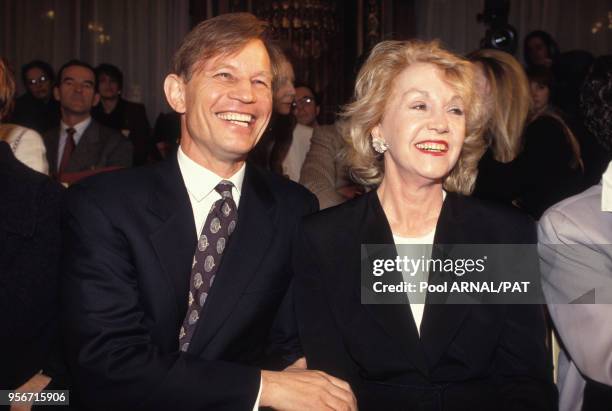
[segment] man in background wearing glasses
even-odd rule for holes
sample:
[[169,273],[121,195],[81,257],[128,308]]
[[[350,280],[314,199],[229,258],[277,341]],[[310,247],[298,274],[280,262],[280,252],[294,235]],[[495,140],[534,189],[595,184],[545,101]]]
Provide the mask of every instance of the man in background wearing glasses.
[[52,67],[46,62],[35,60],[24,65],[21,70],[22,80],[27,92],[16,99],[15,108],[11,122],[35,130],[41,134],[50,129],[59,125],[60,119],[60,111],[58,102],[52,98],[53,78],[54,76]]

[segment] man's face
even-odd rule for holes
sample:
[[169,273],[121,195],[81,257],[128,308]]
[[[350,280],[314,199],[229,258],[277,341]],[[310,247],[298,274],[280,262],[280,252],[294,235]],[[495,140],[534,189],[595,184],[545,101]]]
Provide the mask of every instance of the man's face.
[[316,124],[317,119],[316,118],[319,112],[319,107],[315,100],[314,95],[308,87],[297,87],[295,90],[295,102],[293,112],[298,123],[312,127]]
[[108,99],[112,100],[118,98],[120,90],[118,82],[112,77],[106,74],[100,74],[99,79],[98,88],[100,96],[104,99]]
[[67,114],[81,116],[88,115],[93,105],[98,104],[99,96],[95,91],[95,76],[92,70],[81,66],[68,66],[62,72],[59,86],[55,87],[54,92],[55,98],[59,101],[63,112]]
[[26,79],[26,84],[27,88],[32,95],[35,99],[45,100],[50,97],[51,90],[50,79],[47,73],[37,67],[33,67],[27,71],[25,75]]
[[262,135],[270,119],[272,108],[272,75],[270,61],[266,48],[260,40],[251,40],[237,53],[230,55],[222,55],[207,61],[193,73],[192,78],[186,83],[177,75],[170,75],[166,78],[165,91],[170,105],[178,112],[183,114],[182,127],[181,146],[187,155],[201,164],[210,166],[218,163],[233,164],[243,161]]

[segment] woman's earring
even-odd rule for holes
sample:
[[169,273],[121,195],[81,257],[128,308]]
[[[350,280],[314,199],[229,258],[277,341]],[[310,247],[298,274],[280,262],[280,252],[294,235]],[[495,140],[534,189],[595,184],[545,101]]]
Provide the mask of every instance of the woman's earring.
[[372,145],[374,149],[377,153],[383,154],[387,151],[389,146],[388,145],[382,138],[374,137],[372,139]]

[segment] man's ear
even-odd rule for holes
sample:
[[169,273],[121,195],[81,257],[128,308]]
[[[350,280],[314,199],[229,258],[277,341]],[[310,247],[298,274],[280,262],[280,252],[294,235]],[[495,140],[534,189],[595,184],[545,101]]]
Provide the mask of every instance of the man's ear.
[[53,89],[53,94],[56,101],[60,101],[60,99],[59,90],[57,86],[54,86]]
[[164,81],[164,91],[167,101],[174,111],[180,114],[184,114],[186,112],[185,91],[185,87],[186,85],[183,79],[179,76],[175,74],[169,74]]
[[318,116],[320,112],[320,107],[318,104],[316,107],[315,113],[317,113],[314,115]]

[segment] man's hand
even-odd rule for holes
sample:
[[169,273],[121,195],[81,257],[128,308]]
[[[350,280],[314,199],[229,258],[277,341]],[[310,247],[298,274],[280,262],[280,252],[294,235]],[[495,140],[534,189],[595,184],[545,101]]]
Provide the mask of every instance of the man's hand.
[[325,373],[321,371],[300,369],[300,359],[293,365],[281,372],[262,371],[262,389],[260,405],[271,407],[277,410],[318,410],[357,411],[356,399],[348,383]]

